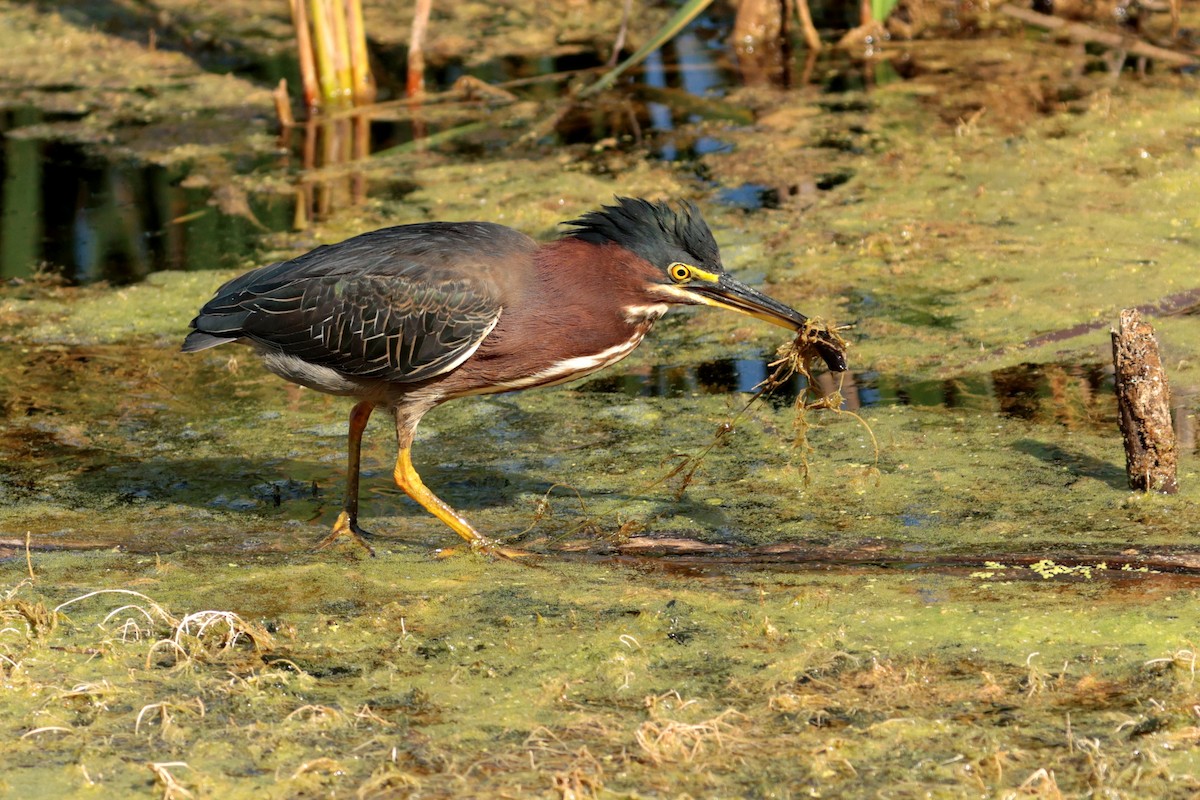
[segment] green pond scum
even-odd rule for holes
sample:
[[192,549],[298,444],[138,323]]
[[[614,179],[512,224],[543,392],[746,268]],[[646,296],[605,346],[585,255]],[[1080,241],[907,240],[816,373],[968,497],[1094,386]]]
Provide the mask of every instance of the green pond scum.
[[[133,286],[68,286],[47,269],[0,285],[0,793],[6,797],[257,798],[1045,797],[1188,798],[1200,793],[1200,477],[1194,449],[1200,343],[1196,306],[1200,189],[1194,75],[1106,71],[1102,59],[983,12],[967,38],[886,43],[905,75],[822,54],[822,86],[727,85],[719,97],[645,91],[654,103],[687,102],[671,128],[630,132],[625,98],[585,108],[590,132],[522,142],[521,134],[555,114],[556,90],[523,93],[482,127],[452,146],[398,150],[362,167],[367,199],[281,233],[277,225],[218,271],[160,272]],[[801,432],[792,402],[692,390],[635,397],[584,381],[558,389],[458,400],[432,412],[419,429],[413,459],[428,485],[487,534],[539,555],[529,565],[450,551],[458,539],[391,485],[395,432],[378,416],[364,435],[361,524],[382,536],[373,560],[351,546],[312,552],[341,507],[349,403],[287,385],[265,373],[245,347],[180,355],[188,319],[235,272],[383,225],[439,219],[500,221],[540,238],[615,194],[696,200],[714,230],[727,265],[782,300],[845,330],[851,367],[839,389],[860,417],[810,409]],[[286,6],[266,0],[223,5],[160,0],[152,23],[142,3],[0,3],[0,92],[41,121],[4,133],[4,144],[65,141],[97,155],[180,169],[188,186],[213,188],[213,206],[186,209],[210,231],[232,210],[293,202],[298,174],[280,166],[267,81],[215,72],[289,49]],[[1127,306],[1146,306],[1163,348],[1181,446],[1178,495],[1130,493],[1113,399],[1097,378],[1110,360],[1109,327]],[[528,51],[566,57],[615,37],[620,15],[558,1],[535,13],[518,4],[457,3],[435,11],[431,56],[480,72]],[[703,309],[670,313],[632,356],[604,374],[647,380],[663,364],[693,378],[719,358],[765,364],[781,343],[777,328]],[[404,46],[410,4],[366,4],[380,46]],[[17,225],[32,207],[29,174],[7,172],[4,226]],[[655,6],[630,27],[635,48],[668,16]],[[139,38],[153,24],[163,29],[159,49]],[[455,36],[474,21],[487,36]]]
[[197,797],[378,796],[996,796],[1033,787],[1070,796],[1106,791],[1115,796],[1189,797],[1196,790],[1195,580],[1170,576],[1068,584],[873,570],[795,572],[701,569],[685,576],[648,565],[554,562],[537,567],[408,551],[370,560],[335,554],[138,556],[118,553],[34,553],[30,581],[24,559],[13,561],[0,609],[5,793],[16,796],[161,796],[171,780]]

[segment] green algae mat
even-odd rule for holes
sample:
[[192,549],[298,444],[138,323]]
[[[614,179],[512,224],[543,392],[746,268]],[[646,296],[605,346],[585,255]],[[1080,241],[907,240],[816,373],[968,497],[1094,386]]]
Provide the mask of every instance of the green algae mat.
[[[1200,792],[1200,480],[1194,436],[1200,363],[1200,191],[1194,76],[1105,72],[1092,56],[984,18],[980,39],[905,44],[906,80],[870,67],[870,89],[731,87],[719,101],[739,114],[700,114],[642,143],[530,144],[393,154],[368,167],[370,198],[295,233],[265,234],[242,269],[380,225],[435,219],[489,218],[541,237],[615,194],[692,198],[704,209],[731,269],[803,311],[849,328],[851,373],[815,378],[854,414],[812,410],[799,421],[790,395],[748,403],[779,342],[772,328],[719,312],[672,312],[626,362],[566,388],[457,401],[429,414],[413,454],[426,483],[485,532],[538,555],[521,564],[455,551],[456,537],[391,486],[394,433],[378,414],[364,437],[362,525],[381,535],[376,559],[349,545],[313,552],[340,509],[349,405],[272,379],[244,348],[180,355],[188,319],[231,271],[160,272],[133,286],[67,286],[43,273],[7,281],[0,289],[0,794],[13,797],[254,798],[1046,797],[1189,798]],[[194,186],[228,185],[248,197],[280,192],[284,177],[245,166],[272,152],[262,86],[209,74],[182,54],[104,33],[80,3],[52,12],[0,2],[0,85],[46,111],[94,111],[24,133],[104,146],[152,164],[187,165]],[[1130,493],[1110,385],[1108,329],[1122,307],[1144,307],[1163,343],[1181,449],[1178,495]],[[223,23],[245,49],[274,29],[243,6]],[[530,49],[535,30],[496,19],[497,40]],[[516,132],[554,109],[540,97],[505,119]],[[172,0],[163,6],[203,27],[215,12]],[[661,159],[662,142],[696,153],[689,164]],[[52,60],[39,32],[62,44]]]
[[97,553],[34,556],[34,581],[14,582],[3,605],[5,791],[13,796],[152,796],[182,790],[211,797],[704,796],[988,796],[1011,792],[1057,797],[1109,790],[1116,796],[1191,796],[1197,767],[1194,620],[1196,582],[1168,576],[1050,577],[988,565],[977,574],[835,569],[793,572],[714,569],[664,570],[648,564],[555,563],[541,568],[403,553],[366,561],[339,556],[150,557]]

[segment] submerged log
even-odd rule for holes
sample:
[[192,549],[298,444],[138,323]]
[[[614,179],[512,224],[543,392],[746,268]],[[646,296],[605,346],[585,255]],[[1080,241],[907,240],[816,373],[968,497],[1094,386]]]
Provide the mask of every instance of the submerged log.
[[1120,427],[1124,441],[1127,473],[1131,487],[1136,490],[1174,494],[1177,490],[1176,474],[1177,454],[1171,416],[1169,387],[1153,328],[1144,322],[1136,309],[1126,309],[1121,312],[1118,329],[1112,332],[1112,337]]
[[1029,24],[1053,31],[1060,31],[1073,41],[1084,43],[1094,43],[1134,55],[1158,60],[1176,67],[1182,68],[1196,66],[1197,60],[1194,56],[1155,46],[1129,35],[1102,30],[1080,23],[1068,21],[1054,16],[1042,14],[1010,3],[999,7],[999,12]]

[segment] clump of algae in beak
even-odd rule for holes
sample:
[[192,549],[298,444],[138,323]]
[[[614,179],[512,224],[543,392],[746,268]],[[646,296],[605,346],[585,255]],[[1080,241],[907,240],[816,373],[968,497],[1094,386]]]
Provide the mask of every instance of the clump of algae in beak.
[[770,362],[771,374],[756,388],[760,390],[756,397],[769,393],[797,375],[803,376],[807,389],[798,395],[794,403],[793,431],[793,450],[799,453],[801,473],[807,485],[811,481],[810,455],[816,452],[808,438],[808,432],[811,426],[808,416],[809,411],[827,410],[852,416],[864,427],[870,437],[874,452],[874,461],[867,471],[878,476],[879,447],[876,438],[868,423],[857,413],[842,408],[844,399],[840,389],[846,372],[838,372],[838,386],[833,391],[821,393],[811,371],[814,360],[821,357],[833,347],[844,354],[850,345],[839,332],[850,328],[831,325],[818,318],[809,318],[793,339],[777,348],[775,361]]

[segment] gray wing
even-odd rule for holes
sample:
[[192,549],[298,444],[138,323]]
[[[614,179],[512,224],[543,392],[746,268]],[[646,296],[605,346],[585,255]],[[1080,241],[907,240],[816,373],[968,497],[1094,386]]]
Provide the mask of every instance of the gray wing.
[[184,351],[197,350],[242,338],[350,376],[409,382],[426,379],[453,368],[471,353],[496,324],[504,304],[503,282],[497,279],[497,267],[531,258],[536,245],[527,237],[502,226],[485,223],[430,223],[383,229],[318,249],[293,260],[256,269],[223,285],[192,322],[193,331],[184,343]]

